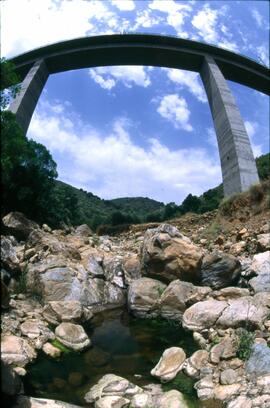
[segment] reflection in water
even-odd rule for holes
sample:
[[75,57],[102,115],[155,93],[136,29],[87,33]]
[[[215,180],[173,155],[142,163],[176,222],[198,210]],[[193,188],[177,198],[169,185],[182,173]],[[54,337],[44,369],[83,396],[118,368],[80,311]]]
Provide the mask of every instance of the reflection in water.
[[[83,395],[105,374],[112,373],[126,378],[140,386],[152,383],[158,383],[158,380],[150,375],[150,371],[158,361],[161,355],[166,348],[173,346],[183,347],[188,356],[196,350],[191,334],[186,332],[177,324],[163,320],[147,320],[134,318],[125,311],[121,310],[115,310],[97,315],[85,328],[92,342],[92,347],[84,352],[63,354],[58,360],[51,359],[40,352],[37,360],[29,367],[27,376],[25,378],[25,394],[47,398],[53,398],[72,403],[84,405]],[[199,407],[193,389],[193,382],[182,374],[177,376],[177,380],[166,384],[166,389],[178,389],[186,394],[192,402],[191,407]]]

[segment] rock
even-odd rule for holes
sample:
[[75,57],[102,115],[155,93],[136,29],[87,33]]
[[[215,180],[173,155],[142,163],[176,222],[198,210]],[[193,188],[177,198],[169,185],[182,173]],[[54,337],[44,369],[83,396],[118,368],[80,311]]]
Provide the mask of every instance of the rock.
[[141,270],[140,264],[140,260],[137,254],[133,254],[123,259],[123,269],[125,277],[125,280],[129,285],[133,279],[134,280],[141,278],[141,273],[140,268]]
[[88,237],[94,234],[93,233],[92,231],[87,224],[85,224],[78,226],[75,230],[75,234],[83,237]]
[[169,391],[164,393],[161,398],[159,404],[159,408],[170,408],[168,407],[177,408],[188,408],[189,406],[184,397],[182,393],[176,390],[171,390]]
[[8,288],[5,283],[4,283],[1,278],[1,308],[4,309],[8,309],[10,305],[10,296]]
[[157,316],[159,313],[158,309],[159,305],[158,301],[166,287],[166,285],[156,280],[149,278],[142,278],[132,282],[128,290],[128,306],[131,311],[136,315],[142,317],[153,316]]
[[198,398],[201,400],[211,400],[214,396],[214,385],[212,377],[212,375],[208,375],[206,376],[196,383],[195,383],[194,387],[197,391]]
[[173,227],[168,224],[161,224],[158,228],[146,230],[141,252],[141,262],[143,275],[162,280],[167,283],[173,280],[177,279],[189,281],[195,283],[198,281],[199,274],[202,258],[202,253],[199,247],[191,243],[189,239],[180,233],[177,228]]
[[107,365],[110,360],[110,354],[106,352],[100,348],[96,347],[93,347],[93,348],[89,350],[84,353],[84,359],[87,364],[90,364],[95,367],[101,367]]
[[1,261],[3,264],[4,268],[6,268],[10,271],[16,272],[20,270],[19,260],[17,256],[16,251],[11,241],[8,237],[2,236],[1,237]]
[[244,288],[232,287],[228,287],[220,290],[214,291],[211,294],[212,297],[217,300],[225,300],[237,298],[245,296],[249,296],[250,293],[248,289]]
[[202,285],[209,286],[214,289],[220,289],[225,287],[230,286],[236,283],[240,276],[241,269],[241,265],[239,261],[233,256],[228,254],[224,254],[219,252],[215,252],[204,256],[202,263],[201,272],[201,281]]
[[82,407],[64,402],[55,400],[39,398],[36,398],[24,396],[19,396],[13,408],[82,408]]
[[[249,324],[254,327],[261,328],[262,322],[266,319],[269,312],[267,305],[263,301],[267,301],[265,297],[261,294],[261,298],[257,296],[252,297],[248,296],[237,299],[229,300],[228,303],[228,307],[224,310],[219,318],[216,323],[218,326],[226,328],[229,327],[239,327],[244,325]],[[268,303],[270,300],[270,294],[269,292]]]
[[269,272],[270,268],[270,251],[267,251],[256,255],[254,255],[253,260],[251,265],[251,269],[257,276],[253,278],[249,281],[249,285],[251,286],[255,293],[264,292],[270,292],[270,276]]
[[210,352],[210,359],[212,363],[217,364],[219,363],[221,359],[228,359],[234,357],[236,354],[237,348],[237,344],[233,340],[229,338],[226,338],[222,340],[217,345],[213,346]]
[[44,307],[43,311],[43,315],[47,321],[53,324],[58,324],[62,322],[71,322],[80,320],[82,316],[83,312],[82,306],[79,301],[72,300],[70,301],[51,301]]
[[46,233],[47,232],[51,233],[52,231],[52,229],[46,224],[42,224],[42,231],[43,229]]
[[234,370],[230,369],[225,369],[227,370],[222,371],[220,375],[220,383],[223,385],[229,385],[235,383],[237,380],[237,374]]
[[253,297],[249,296],[244,296],[239,298],[226,301],[208,300],[196,303],[185,311],[183,317],[183,327],[195,331],[200,331],[214,326],[215,325],[220,328],[239,327],[249,324],[254,327],[261,328],[269,313],[270,297],[270,293],[263,292]]
[[50,339],[53,340],[55,337],[53,332],[47,327],[45,323],[40,320],[36,319],[28,319],[22,323],[20,327],[22,334],[26,336],[31,339],[41,338],[44,343]]
[[123,289],[125,287],[124,278],[124,273],[122,263],[122,257],[118,256],[114,256],[116,257],[105,257],[103,262],[104,272],[104,273],[106,280],[119,287]]
[[202,367],[207,365],[206,364],[208,363],[209,355],[208,351],[204,350],[198,350],[194,353],[193,353],[191,357],[187,359],[184,365],[183,364],[183,369],[184,373],[190,377],[199,379],[200,375],[200,371]]
[[119,396],[106,396],[97,400],[95,404],[95,408],[128,408],[129,406],[130,400]]
[[23,367],[28,363],[33,360],[36,356],[35,350],[29,344],[25,339],[12,335],[3,335],[1,341],[1,357],[4,362],[10,365],[15,365]]
[[87,272],[92,276],[96,278],[103,278],[104,276],[104,271],[102,265],[102,260],[97,257],[98,256],[91,255],[90,256],[86,258],[85,262],[83,264]]
[[14,236],[19,240],[26,240],[31,232],[36,229],[39,229],[39,225],[34,222],[26,218],[22,213],[18,212],[12,212],[8,214],[2,219],[2,221],[7,232]]
[[257,237],[257,247],[259,251],[265,251],[270,249],[270,233],[265,233],[263,234],[259,234]]
[[61,354],[61,350],[49,343],[45,343],[42,348],[43,352],[53,358],[56,358],[60,356]]
[[195,331],[200,331],[205,328],[209,328],[214,326],[219,317],[227,306],[227,302],[214,300],[205,300],[207,301],[198,302],[193,305],[184,312],[183,317],[183,327]]
[[239,391],[241,387],[241,384],[232,384],[230,385],[218,385],[215,387],[214,388],[214,397],[216,400],[223,401],[227,401],[233,397],[233,396],[237,396],[239,395]]
[[165,350],[162,355],[158,363],[151,371],[151,375],[160,378],[161,382],[166,382],[172,380],[182,368],[183,362],[185,361],[186,355],[183,349],[178,347],[172,347]]
[[90,346],[91,342],[84,330],[82,326],[73,324],[71,323],[61,323],[60,325],[56,327],[55,332],[56,338],[63,344],[69,348],[74,349],[72,350],[78,351],[82,350]]
[[83,378],[83,374],[82,374],[79,372],[71,372],[68,377],[68,383],[74,387],[74,386],[78,386],[81,385]]
[[23,387],[22,382],[18,374],[9,366],[5,363],[6,362],[1,361],[1,391],[5,394],[11,396],[17,395],[23,391]]
[[246,371],[248,374],[252,374],[256,376],[264,375],[266,374],[270,374],[270,348],[262,344],[255,344],[252,348],[251,356],[250,357],[246,363]]
[[131,407],[134,408],[148,408],[153,407],[153,402],[151,397],[152,396],[146,393],[140,393],[142,394],[137,394],[132,398],[131,403]]
[[231,254],[236,256],[241,254],[245,249],[247,244],[246,241],[240,241],[235,243],[231,245],[230,245],[229,249]]
[[100,399],[109,396],[117,396],[125,398],[131,398],[135,395],[143,392],[142,388],[137,386],[125,379],[119,376],[112,374],[107,374],[101,378],[97,384],[93,386],[90,390],[85,396],[84,398],[87,403],[96,403]]
[[188,306],[201,300],[212,290],[207,287],[203,287],[195,286],[191,283],[187,282],[181,282],[180,280],[176,280],[171,282],[161,295],[160,303],[161,315],[166,318],[171,319],[180,319]]
[[235,399],[234,399],[228,403],[227,408],[252,408],[252,401],[250,398],[243,396],[239,396]]

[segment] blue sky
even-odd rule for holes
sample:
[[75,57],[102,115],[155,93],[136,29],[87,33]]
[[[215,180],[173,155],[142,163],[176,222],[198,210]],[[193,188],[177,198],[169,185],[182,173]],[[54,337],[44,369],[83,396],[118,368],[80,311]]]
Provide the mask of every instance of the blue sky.
[[[198,195],[221,183],[221,170],[211,114],[199,74],[191,72],[161,68],[134,66],[100,67],[56,74],[49,77],[31,122],[27,136],[46,145],[58,166],[59,179],[105,198],[132,196],[147,196],[160,201],[181,203],[189,192]],[[172,35],[213,44],[245,55],[265,64],[269,65],[269,1],[235,1],[109,0],[6,0],[1,2],[1,55],[7,58],[43,45],[77,37],[124,32],[140,32]],[[235,83],[228,81],[229,86],[237,102],[251,140],[255,157],[269,151],[269,100],[265,95]]]

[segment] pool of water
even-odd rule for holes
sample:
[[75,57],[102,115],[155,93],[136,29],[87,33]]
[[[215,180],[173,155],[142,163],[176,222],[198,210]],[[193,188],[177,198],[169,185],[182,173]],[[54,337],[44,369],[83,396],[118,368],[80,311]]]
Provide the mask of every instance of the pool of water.
[[[140,386],[160,382],[150,375],[150,371],[155,366],[164,350],[169,347],[174,346],[182,347],[188,356],[195,352],[196,348],[191,334],[184,331],[178,324],[164,320],[149,320],[134,318],[125,311],[121,310],[115,310],[98,315],[84,328],[91,339],[92,347],[80,353],[71,352],[62,354],[60,358],[56,360],[50,358],[40,351],[37,358],[33,364],[28,366],[28,372],[24,379],[25,394],[38,397],[52,398],[79,405],[86,406],[83,397],[89,390],[105,374],[112,373],[126,378]],[[175,380],[164,385],[164,390],[177,389],[185,394],[191,407],[199,407],[193,387],[193,381],[181,373]]]

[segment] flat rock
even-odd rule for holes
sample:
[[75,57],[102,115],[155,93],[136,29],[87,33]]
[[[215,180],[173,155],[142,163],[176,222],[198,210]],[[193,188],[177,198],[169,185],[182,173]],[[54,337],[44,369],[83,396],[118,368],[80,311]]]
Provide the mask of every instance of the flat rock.
[[73,300],[68,301],[51,301],[46,304],[43,310],[43,316],[51,323],[55,324],[62,322],[68,322],[77,321],[81,319],[83,312],[82,306],[80,302]]
[[61,323],[60,325],[56,327],[55,332],[56,337],[61,343],[70,348],[76,351],[79,351],[84,349],[90,346],[91,344],[90,340],[84,330],[82,326],[73,324],[74,323]]
[[162,355],[158,363],[151,371],[151,375],[160,378],[160,380],[166,382],[172,380],[182,368],[183,363],[186,359],[186,355],[183,349],[178,347],[172,347],[165,350]]
[[6,230],[12,235],[14,235],[17,239],[22,240],[26,240],[31,232],[36,229],[40,229],[39,228],[38,224],[26,218],[23,213],[17,212],[12,212],[3,217],[2,221]]
[[84,398],[87,403],[93,403],[102,398],[109,396],[116,396],[131,399],[135,395],[143,392],[142,388],[137,386],[125,379],[119,376],[112,374],[107,374],[101,378],[97,384],[93,386],[90,390],[85,396]]
[[60,356],[61,354],[61,350],[54,346],[50,343],[45,343],[42,348],[43,352],[53,358],[56,358]]
[[200,331],[204,329],[204,328],[208,328],[213,327],[220,316],[227,306],[227,302],[223,301],[211,300],[205,300],[207,301],[198,302],[193,305],[184,312],[183,319],[183,327],[195,331]]
[[164,393],[161,398],[159,402],[159,407],[157,408],[170,408],[168,407],[177,408],[188,408],[189,406],[184,397],[182,393],[176,390],[171,390],[169,391]]
[[82,408],[82,407],[64,402],[50,399],[36,398],[25,396],[19,396],[13,408]]

